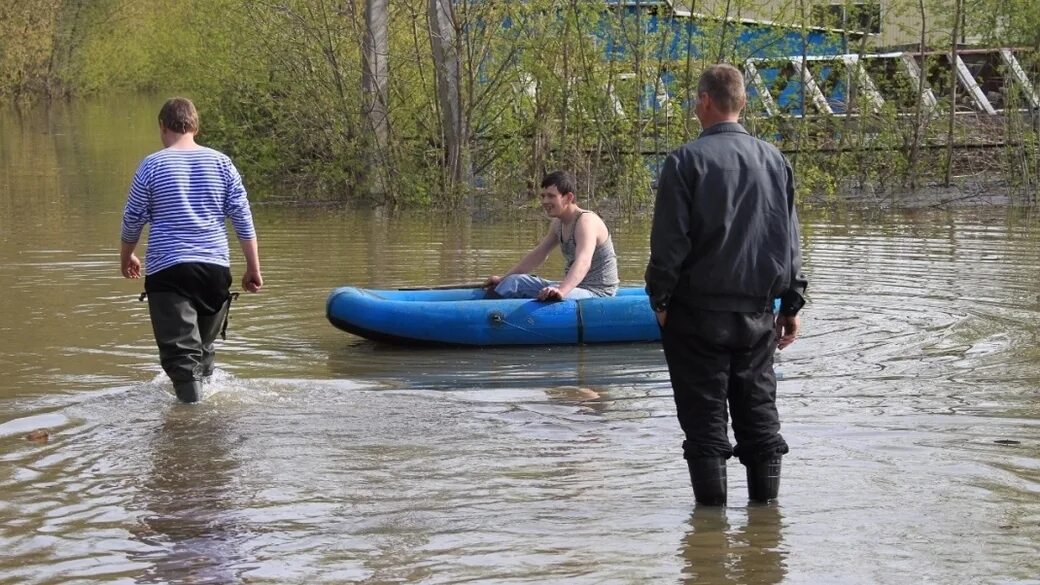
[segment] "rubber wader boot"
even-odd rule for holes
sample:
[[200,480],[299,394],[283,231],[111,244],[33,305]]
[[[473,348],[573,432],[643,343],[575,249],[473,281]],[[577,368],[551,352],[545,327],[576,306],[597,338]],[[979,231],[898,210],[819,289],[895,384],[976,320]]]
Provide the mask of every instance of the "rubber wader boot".
[[726,457],[703,457],[703,458],[689,459],[687,461],[696,502],[700,504],[714,506],[725,506],[727,499]]
[[775,456],[768,459],[752,462],[746,466],[749,498],[752,502],[765,502],[777,499],[780,484],[781,456]]
[[174,382],[174,387],[177,398],[183,402],[188,403],[194,403],[200,400],[202,392],[202,382],[198,380],[191,380],[182,382]]

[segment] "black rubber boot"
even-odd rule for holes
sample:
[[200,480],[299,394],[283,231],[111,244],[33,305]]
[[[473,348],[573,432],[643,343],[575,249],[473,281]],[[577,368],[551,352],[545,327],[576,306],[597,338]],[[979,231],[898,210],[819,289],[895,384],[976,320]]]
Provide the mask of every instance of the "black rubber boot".
[[177,398],[183,402],[188,403],[194,403],[200,400],[202,392],[202,383],[198,380],[192,380],[183,382],[174,382],[174,387]]
[[749,498],[752,502],[766,502],[777,499],[779,489],[781,469],[781,456],[775,456],[768,459],[752,462],[746,466]]
[[726,457],[704,457],[687,460],[695,499],[698,504],[713,506],[725,506],[727,499]]

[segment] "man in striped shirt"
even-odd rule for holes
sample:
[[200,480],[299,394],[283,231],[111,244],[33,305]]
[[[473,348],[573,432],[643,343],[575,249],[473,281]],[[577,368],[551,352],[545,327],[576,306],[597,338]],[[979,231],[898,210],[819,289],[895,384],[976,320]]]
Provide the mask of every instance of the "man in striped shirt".
[[166,102],[159,113],[160,137],[165,148],[145,158],[135,173],[124,212],[121,233],[121,268],[124,278],[140,279],[143,265],[134,252],[145,223],[150,225],[144,269],[150,316],[162,366],[173,383],[178,399],[190,403],[200,400],[202,381],[213,373],[215,337],[225,328],[232,280],[225,220],[230,218],[247,263],[241,286],[248,292],[258,292],[262,285],[257,241],[247,196],[237,169],[226,155],[194,142],[199,128],[198,113],[190,100],[174,97]]

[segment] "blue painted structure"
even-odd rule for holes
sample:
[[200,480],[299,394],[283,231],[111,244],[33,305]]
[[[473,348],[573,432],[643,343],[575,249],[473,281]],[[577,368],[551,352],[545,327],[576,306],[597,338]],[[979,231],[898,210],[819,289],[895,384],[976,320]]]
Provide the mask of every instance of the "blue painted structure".
[[[836,56],[846,52],[848,40],[860,36],[856,32],[816,27],[803,28],[775,23],[737,19],[721,20],[699,15],[677,14],[670,2],[647,0],[606,0],[606,7],[594,34],[604,50],[604,57],[622,61],[630,57],[631,51],[624,39],[625,35],[616,33],[619,4],[622,12],[621,27],[640,26],[646,34],[664,34],[667,42],[654,48],[647,58],[671,61],[679,65],[689,56],[697,60],[709,58],[738,64],[749,59],[781,58],[793,55]],[[781,95],[776,97],[777,102],[788,111],[798,108],[803,90],[798,80],[789,80]],[[684,91],[676,91],[677,75],[665,68],[660,76],[661,87],[669,99],[682,98]],[[640,107],[645,111],[657,111],[656,80],[650,80],[641,92]]]
[[[686,108],[684,89],[676,86],[679,82],[677,72],[683,69],[688,56],[696,60],[707,59],[738,63],[751,59],[783,58],[793,55],[834,56],[846,53],[848,41],[860,38],[861,33],[855,31],[817,27],[800,27],[778,23],[732,18],[726,20],[676,9],[675,2],[664,0],[603,0],[598,11],[598,20],[585,32],[593,37],[604,59],[626,64],[633,58],[632,31],[641,29],[645,43],[643,58],[666,62],[657,79],[645,79],[643,87],[637,89],[638,108],[643,112],[658,112],[660,98],[683,101],[682,107]],[[797,79],[784,79],[786,85],[775,99],[785,112],[800,115],[800,106],[803,89]],[[508,17],[502,24],[504,34],[517,34],[526,26],[521,17],[520,22]],[[771,83],[780,71],[765,72]],[[839,95],[833,99],[840,101],[844,88],[838,88]],[[649,40],[655,35],[664,42]]]
[[[624,41],[613,37],[610,21],[616,17],[619,1],[622,6],[624,26],[634,26],[637,15],[645,33],[651,34],[668,33],[668,40],[663,56],[659,50],[650,56],[655,59],[662,56],[674,60],[685,59],[688,51],[694,58],[704,57],[703,47],[716,48],[721,40],[734,51],[723,56],[732,62],[737,62],[750,58],[766,58],[801,54],[804,47],[809,55],[835,55],[845,53],[847,40],[858,37],[860,33],[820,27],[800,27],[775,23],[734,18],[724,21],[707,16],[678,14],[667,1],[642,0],[637,3],[631,0],[606,0],[603,15],[594,34],[603,43],[605,56],[625,57],[629,49]],[[721,33],[719,41],[707,38],[707,31]],[[700,23],[710,23],[707,28]]]
[[379,290],[340,286],[329,294],[326,306],[327,319],[337,328],[373,340],[410,345],[444,345],[467,346],[583,344],[623,342],[651,342],[660,340],[660,331],[644,290],[636,287],[621,288],[615,297],[545,302],[529,299],[485,300],[483,289],[413,290]]

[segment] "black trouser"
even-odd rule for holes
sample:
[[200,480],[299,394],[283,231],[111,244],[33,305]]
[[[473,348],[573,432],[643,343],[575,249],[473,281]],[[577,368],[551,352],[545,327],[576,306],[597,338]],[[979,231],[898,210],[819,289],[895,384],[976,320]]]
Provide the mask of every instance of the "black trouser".
[[159,292],[148,294],[149,308],[153,331],[158,348],[162,367],[173,382],[182,382],[200,379],[211,374],[214,368],[215,353],[214,342],[221,332],[230,303],[225,303],[222,309],[215,314],[204,315],[199,312],[190,299],[173,292]]
[[[679,421],[685,434],[684,457],[688,459],[737,455],[744,464],[788,452],[787,445],[779,433],[780,423],[775,403],[776,385],[773,363],[776,341],[773,312],[744,313],[711,311],[691,308],[679,302],[672,302],[662,334],[662,341],[669,369]],[[737,447],[731,448],[727,432],[727,402]]]
[[224,329],[231,299],[228,289],[231,281],[230,271],[224,267],[199,263],[186,263],[176,265],[146,278],[150,318],[163,369],[174,383],[198,380],[213,373],[215,355],[214,342]]

